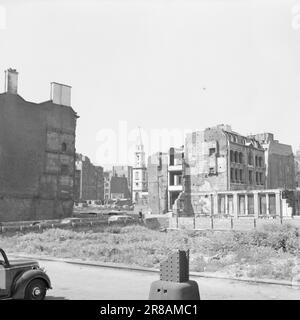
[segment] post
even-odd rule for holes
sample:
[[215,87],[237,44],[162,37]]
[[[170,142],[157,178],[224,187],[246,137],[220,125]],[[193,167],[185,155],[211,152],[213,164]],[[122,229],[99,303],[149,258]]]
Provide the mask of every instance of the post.
[[255,217],[253,221],[254,223],[254,229],[256,229],[256,221]]
[[211,216],[211,228],[213,231],[214,227],[213,216],[212,218]]
[[218,195],[216,192],[214,195],[214,203],[213,208],[214,206],[213,213],[215,215],[219,214],[218,213]]
[[231,216],[231,229],[233,229],[233,218]]
[[248,195],[249,194],[245,193],[245,215],[247,216],[249,214],[248,207]]
[[239,211],[238,204],[238,195],[239,194],[235,193],[233,195],[233,213],[235,218],[238,218],[238,209]]
[[193,221],[193,228],[195,231],[196,227],[196,216],[194,212]]
[[267,193],[265,194],[266,198],[266,214],[269,218],[270,214],[269,201],[269,194]]
[[258,192],[253,192],[254,208],[254,218],[259,218],[259,205]]
[[225,215],[228,216],[228,196],[229,195],[225,194]]
[[280,216],[279,217],[281,221],[282,224],[282,217],[281,202],[281,193],[279,190],[277,193],[276,191],[275,198],[276,212],[276,216]]

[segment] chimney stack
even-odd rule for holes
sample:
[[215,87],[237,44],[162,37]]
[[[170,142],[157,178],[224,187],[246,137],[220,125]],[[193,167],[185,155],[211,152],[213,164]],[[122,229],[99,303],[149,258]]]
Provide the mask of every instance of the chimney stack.
[[54,104],[56,104],[66,106],[71,106],[71,88],[70,86],[54,82],[52,82],[51,85],[51,98],[50,98]]
[[5,92],[13,94],[17,94],[18,92],[18,72],[14,69],[11,68],[5,71]]

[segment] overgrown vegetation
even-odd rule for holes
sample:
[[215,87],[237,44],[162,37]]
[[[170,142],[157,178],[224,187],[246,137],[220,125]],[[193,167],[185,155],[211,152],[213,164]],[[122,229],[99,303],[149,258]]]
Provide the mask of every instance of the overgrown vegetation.
[[273,226],[266,225],[262,231],[240,232],[198,232],[185,230],[181,232],[160,232],[156,230],[151,230],[143,226],[132,225],[125,227],[117,226],[97,228],[98,229],[80,231],[56,229],[49,229],[39,233],[30,232],[26,234],[0,235],[0,246],[9,252],[15,252],[69,258],[78,258],[84,260],[92,260],[106,262],[124,263],[139,266],[159,268],[159,263],[170,253],[176,249],[190,249],[190,271],[198,271],[215,272],[232,275],[238,277],[242,276],[262,278],[270,278],[292,280],[294,276],[300,272],[300,232],[296,227],[288,225],[278,226]]

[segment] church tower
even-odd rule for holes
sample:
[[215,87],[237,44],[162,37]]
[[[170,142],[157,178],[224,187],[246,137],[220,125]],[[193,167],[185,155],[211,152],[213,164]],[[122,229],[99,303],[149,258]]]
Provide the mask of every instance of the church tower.
[[147,170],[145,162],[145,157],[144,146],[142,140],[140,127],[139,129],[139,134],[137,140],[135,151],[134,159],[133,176],[133,191],[132,195],[133,199],[134,202],[138,203],[142,200],[143,194],[143,193],[147,192],[148,187],[147,182]]

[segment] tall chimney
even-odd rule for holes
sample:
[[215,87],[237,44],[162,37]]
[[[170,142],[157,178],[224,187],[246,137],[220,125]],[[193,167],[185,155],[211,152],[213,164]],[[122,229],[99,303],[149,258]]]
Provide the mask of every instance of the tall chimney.
[[11,69],[11,68],[5,71],[5,92],[13,94],[17,94],[18,92],[18,71],[17,73],[16,69]]
[[54,82],[52,82],[51,85],[51,95],[50,99],[51,99],[53,103],[60,105],[67,106],[71,106],[71,88],[70,86]]

